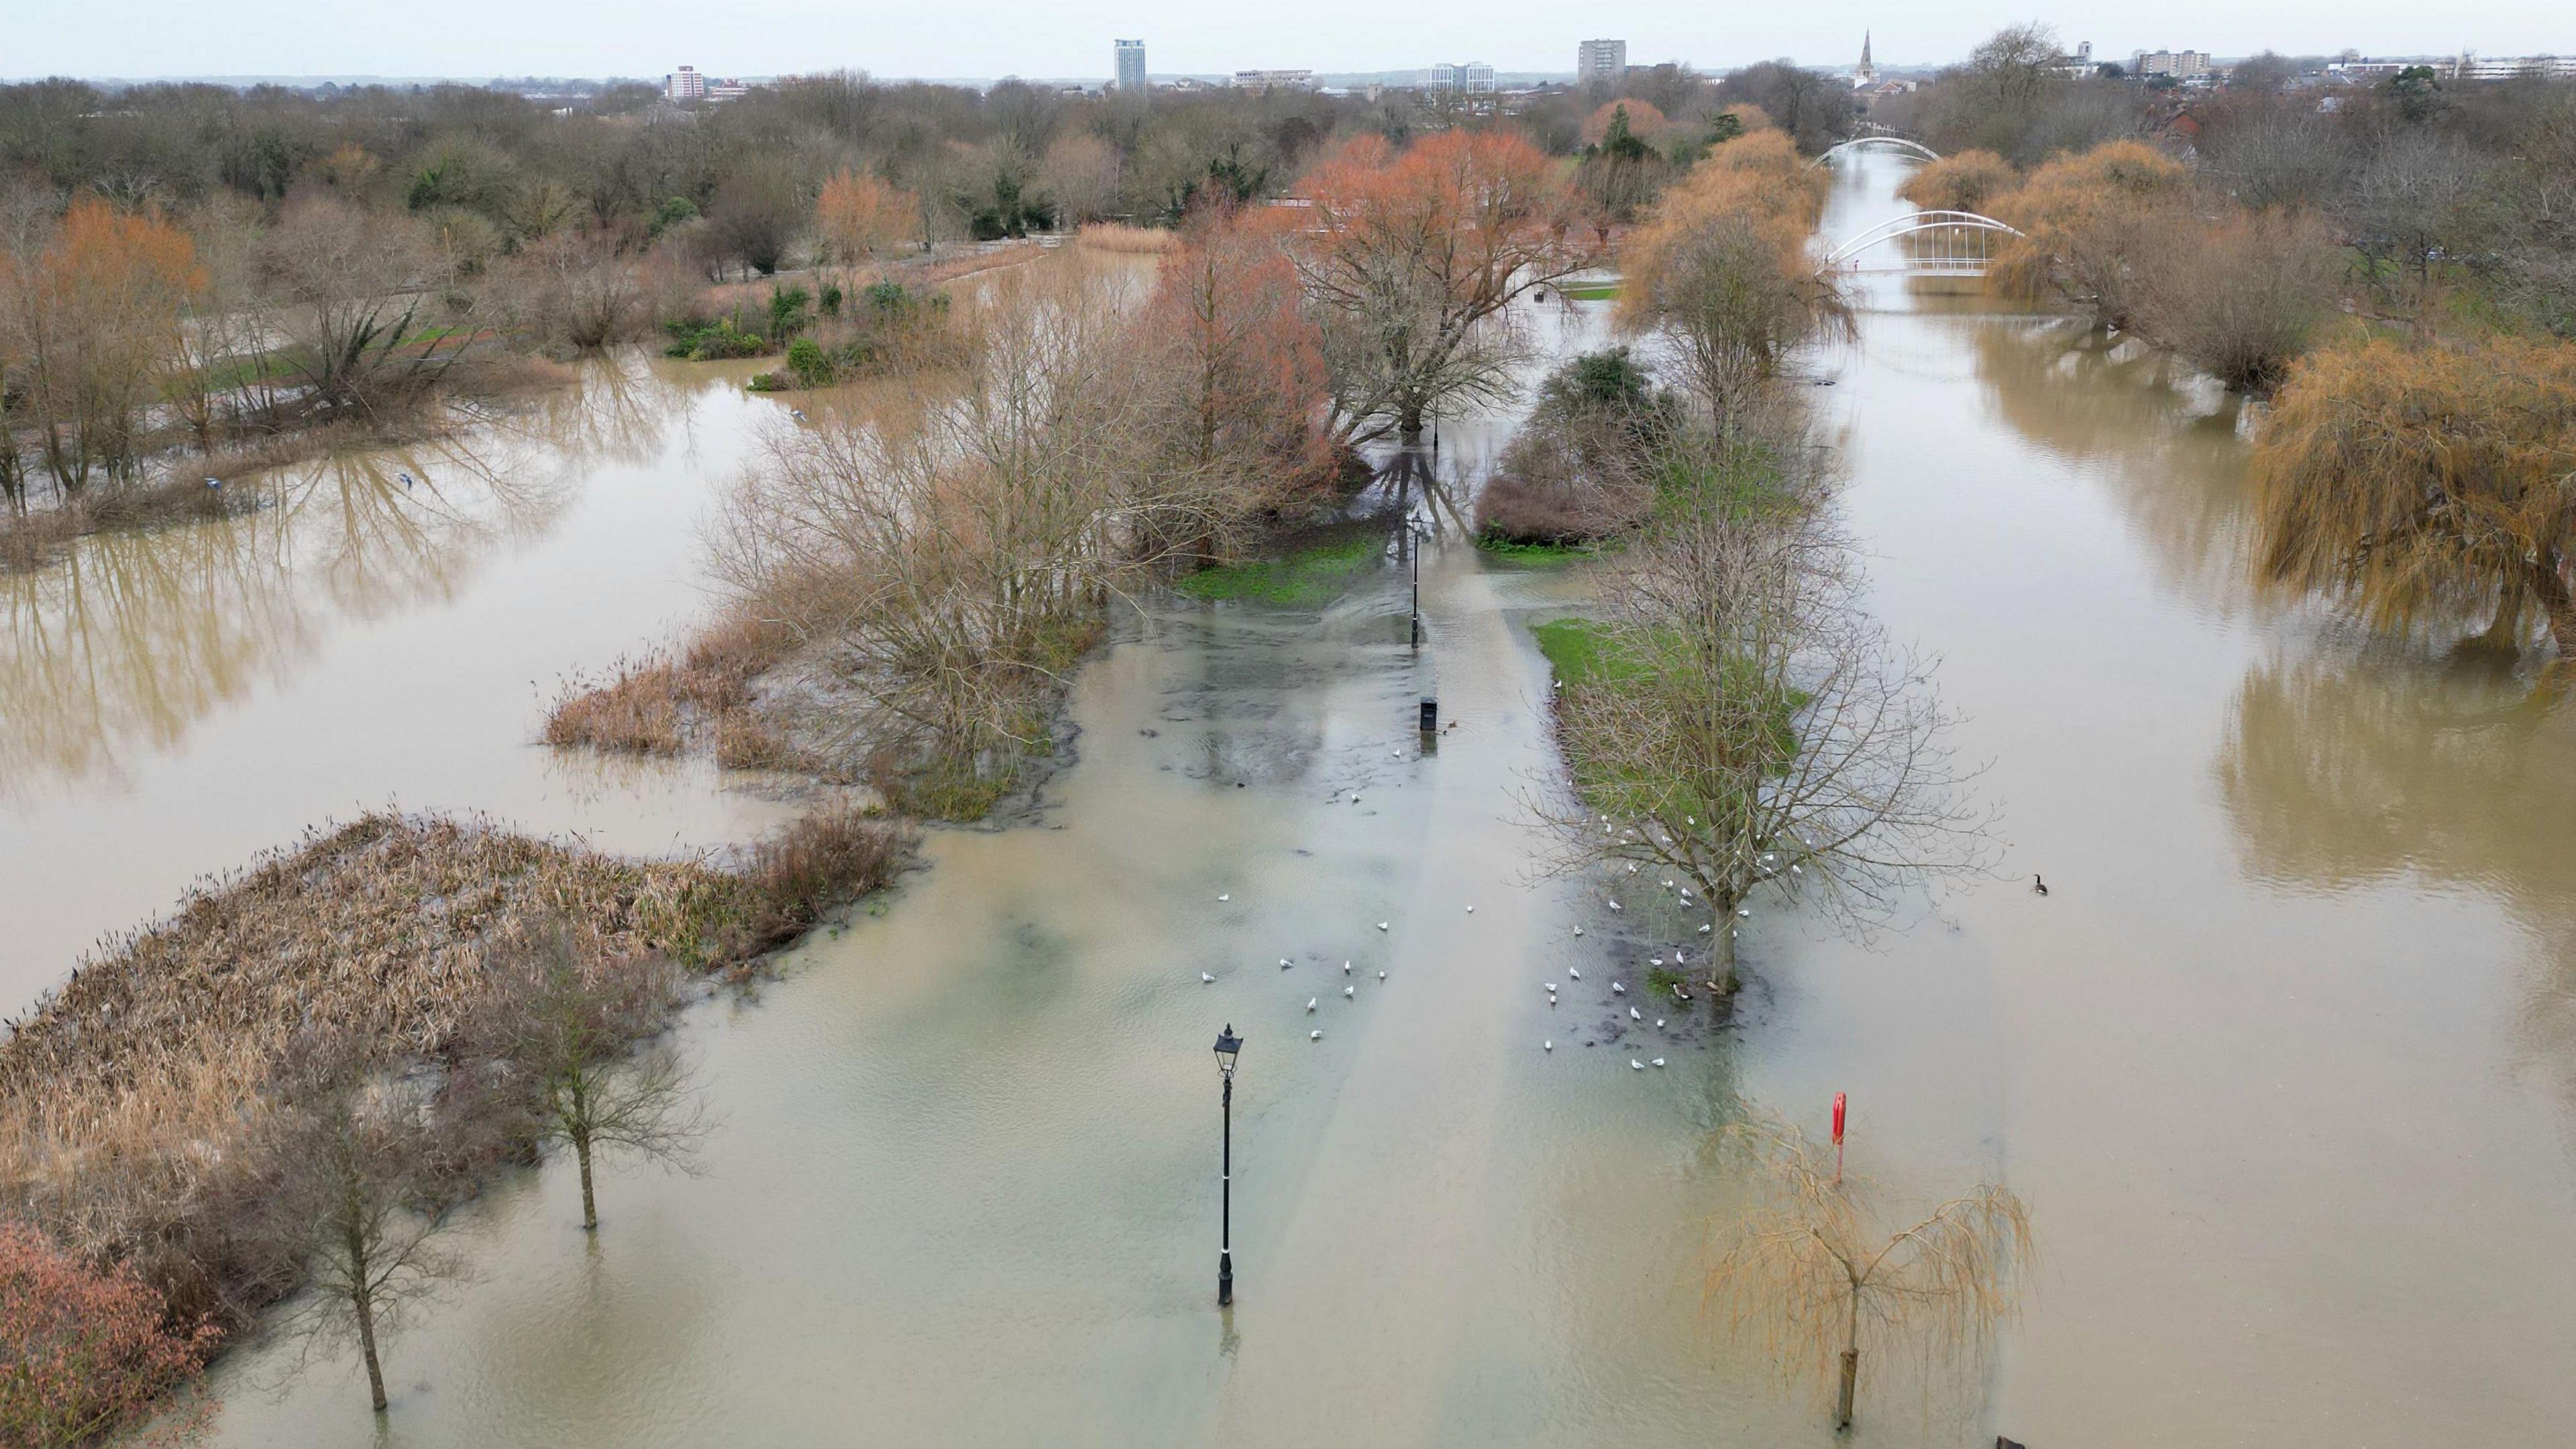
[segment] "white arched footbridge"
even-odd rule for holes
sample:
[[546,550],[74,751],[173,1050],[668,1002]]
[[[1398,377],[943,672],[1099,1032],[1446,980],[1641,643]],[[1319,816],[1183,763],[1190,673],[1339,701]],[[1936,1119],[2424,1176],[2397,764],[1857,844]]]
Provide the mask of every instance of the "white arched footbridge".
[[[1824,257],[1820,270],[1854,273],[1897,273],[1913,275],[1982,276],[1991,268],[1996,239],[2025,235],[2010,224],[1976,213],[1953,210],[1912,211],[1880,223],[1834,246]],[[1867,261],[1868,255],[1884,247],[1893,253],[1882,260]]]
[[1912,156],[1925,161],[1937,161],[1941,159],[1937,152],[1917,141],[1890,134],[1878,134],[1859,137],[1839,143],[1818,155],[1810,165],[1828,165],[1839,155],[1873,151],[1893,152]]

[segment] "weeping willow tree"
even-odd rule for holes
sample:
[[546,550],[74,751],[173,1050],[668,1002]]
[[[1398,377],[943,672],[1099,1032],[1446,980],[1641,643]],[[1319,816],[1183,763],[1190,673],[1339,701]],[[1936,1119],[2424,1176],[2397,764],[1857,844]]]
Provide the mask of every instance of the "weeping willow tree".
[[1908,1223],[1871,1213],[1867,1188],[1827,1167],[1802,1134],[1776,1122],[1759,1119],[1727,1128],[1723,1145],[1748,1167],[1758,1197],[1754,1209],[1719,1230],[1705,1284],[1710,1303],[1723,1312],[1735,1337],[1759,1342],[1787,1382],[1831,1382],[1837,1429],[1853,1423],[1863,1345],[1878,1353],[1910,1346],[1927,1355],[1981,1357],[1996,1328],[2017,1310],[2013,1284],[2034,1257],[2028,1208],[2007,1187],[1983,1183]]
[[2490,642],[2518,646],[2531,613],[2543,617],[2563,657],[2576,657],[2576,346],[2493,338],[2471,346],[2405,345],[2379,339],[2317,352],[2293,367],[2253,457],[2258,535],[2254,566],[2263,581],[2324,594],[2379,629],[2403,632],[2485,618]]

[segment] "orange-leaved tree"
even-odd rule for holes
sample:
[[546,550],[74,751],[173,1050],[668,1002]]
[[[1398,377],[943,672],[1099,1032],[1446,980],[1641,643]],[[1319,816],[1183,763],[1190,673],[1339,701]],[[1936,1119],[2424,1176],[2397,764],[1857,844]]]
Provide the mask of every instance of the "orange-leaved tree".
[[127,1268],[94,1270],[32,1228],[0,1220],[0,1445],[63,1446],[94,1443],[153,1412],[165,1394],[197,1373],[211,1352],[219,1332],[210,1324],[169,1326],[162,1297]]
[[832,263],[851,269],[907,242],[913,232],[919,208],[917,200],[907,192],[867,173],[845,168],[824,183],[815,206],[815,225]]
[[39,451],[64,492],[77,492],[101,472],[112,478],[131,475],[140,465],[142,418],[156,371],[174,355],[183,309],[206,282],[187,235],[152,214],[125,211],[92,197],[74,201],[42,245],[0,259],[0,331],[36,430]]
[[2192,219],[2192,177],[2187,165],[2143,142],[2123,140],[2102,143],[2085,152],[2057,158],[2039,167],[2024,185],[1993,197],[1990,213],[2022,231],[1997,254],[1993,277],[2003,287],[2034,297],[2054,291],[2089,310],[2105,326],[2128,326],[2141,303],[2145,266],[2177,225]]
[[1150,383],[1163,406],[1164,453],[1209,489],[1212,517],[1240,516],[1285,504],[1327,475],[1334,451],[1320,424],[1331,387],[1320,332],[1301,308],[1301,286],[1279,228],[1233,207],[1215,207],[1196,212],[1158,263],[1156,291],[1138,323]]
[[1954,210],[1982,212],[1992,199],[2016,187],[2022,179],[2011,163],[1993,151],[1970,148],[1941,158],[1916,169],[1897,189],[1897,197],[1925,210]]
[[2255,565],[2266,581],[2324,592],[2376,626],[2396,630],[2488,617],[2490,639],[2518,643],[2524,618],[2535,609],[2546,621],[2562,657],[2576,658],[2576,346],[2497,337],[2468,345],[2406,345],[2380,338],[2324,349],[2292,364],[2253,456],[2258,534]]
[[1674,347],[1693,387],[1721,426],[1731,426],[1760,385],[1776,373],[1786,353],[1820,329],[1840,325],[1850,316],[1840,296],[1807,255],[1806,239],[1821,213],[1828,177],[1802,161],[1788,135],[1772,129],[1739,137],[1722,145],[1669,190],[1631,235],[1622,251],[1621,318],[1631,329],[1660,331]]
[[1352,140],[1313,170],[1302,187],[1289,250],[1323,330],[1333,375],[1332,429],[1342,441],[1357,442],[1395,432],[1418,435],[1432,409],[1446,401],[1487,401],[1508,394],[1511,380],[1495,321],[1513,299],[1582,267],[1591,258],[1568,234],[1573,198],[1557,170],[1539,149],[1512,132],[1454,130],[1428,137],[1397,153],[1373,135]]

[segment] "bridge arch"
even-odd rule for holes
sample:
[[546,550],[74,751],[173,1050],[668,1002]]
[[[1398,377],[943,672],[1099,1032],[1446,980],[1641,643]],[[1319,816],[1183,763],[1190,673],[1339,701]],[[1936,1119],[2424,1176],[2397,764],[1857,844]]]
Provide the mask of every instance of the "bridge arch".
[[1917,210],[1890,218],[1833,246],[1821,263],[1821,270],[1851,267],[1865,251],[1910,236],[1938,234],[1944,237],[1976,237],[1976,249],[1958,248],[1932,258],[1913,260],[1895,270],[1983,274],[1992,259],[1988,247],[1993,236],[2023,237],[2025,233],[2007,223],[1978,213],[1954,210]]
[[1908,154],[1929,162],[1942,159],[1937,152],[1917,141],[1894,135],[1879,134],[1859,137],[1839,143],[1823,152],[1812,161],[1811,165],[1827,165],[1839,154],[1875,149]]

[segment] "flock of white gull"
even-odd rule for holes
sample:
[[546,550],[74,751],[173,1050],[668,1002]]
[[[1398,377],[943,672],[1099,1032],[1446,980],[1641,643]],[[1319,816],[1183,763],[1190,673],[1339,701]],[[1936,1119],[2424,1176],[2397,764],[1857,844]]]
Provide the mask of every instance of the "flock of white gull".
[[[1665,890],[1676,891],[1679,902],[1686,908],[1696,903],[1690,888],[1667,877],[1660,883]],[[1668,1059],[1658,1056],[1645,1061],[1632,1057],[1629,1064],[1635,1071],[1665,1067]],[[1687,948],[1675,945],[1670,952],[1672,963],[1679,968],[1688,966]],[[1552,978],[1543,982],[1551,1009],[1559,1004],[1557,983]],[[1636,1005],[1627,1006],[1629,1019],[1641,1028],[1647,1019]],[[1624,997],[1629,993],[1624,982],[1613,979],[1609,984],[1613,996]],[[1677,981],[1670,987],[1676,999],[1687,1003],[1689,995]],[[1318,1010],[1320,997],[1310,997],[1304,1008],[1310,1015]],[[1569,980],[1581,981],[1580,967],[1569,966],[1565,972]],[[1648,964],[1659,969],[1667,963],[1665,955],[1653,955]],[[1614,895],[1606,900],[1612,912],[1625,911]],[[1341,990],[1345,998],[1355,998],[1356,986],[1346,983]],[[1199,974],[1203,984],[1213,984],[1218,978],[1204,970]],[[1309,1031],[1309,1041],[1320,1041],[1325,1033],[1319,1028]],[[1231,893],[1219,893],[1215,899],[1218,904],[1231,903]],[[1342,964],[1343,975],[1350,976],[1355,968],[1347,958]],[[1542,1038],[1542,1051],[1553,1052],[1553,1038]],[[1279,969],[1292,969],[1294,962],[1288,958],[1279,958]],[[1381,921],[1375,927],[1381,934],[1391,930],[1391,922]],[[1710,935],[1712,926],[1704,923],[1696,929],[1699,935]],[[1659,1030],[1666,1028],[1666,1019],[1656,1018],[1652,1024]],[[1351,804],[1359,804],[1360,794],[1355,789],[1349,796]],[[1628,863],[1627,874],[1638,874],[1639,864]],[[1750,918],[1750,909],[1738,907],[1738,917]],[[1579,924],[1571,929],[1577,939],[1585,934]],[[1376,971],[1378,981],[1387,980],[1386,970]],[[1609,834],[1612,828],[1605,815],[1604,832]],[[1474,904],[1464,906],[1466,914],[1474,914]],[[1797,865],[1788,867],[1792,873],[1803,874]],[[1772,863],[1776,857],[1765,855],[1765,864]]]

